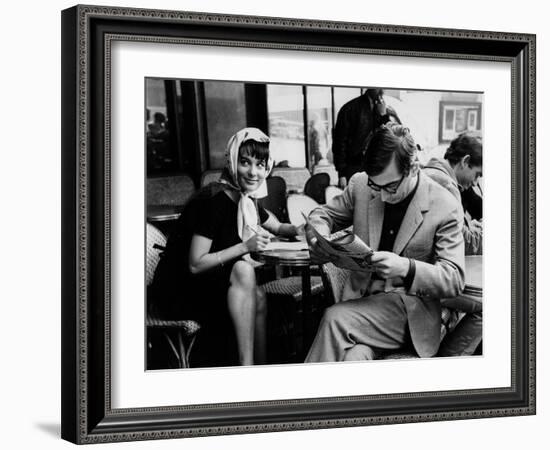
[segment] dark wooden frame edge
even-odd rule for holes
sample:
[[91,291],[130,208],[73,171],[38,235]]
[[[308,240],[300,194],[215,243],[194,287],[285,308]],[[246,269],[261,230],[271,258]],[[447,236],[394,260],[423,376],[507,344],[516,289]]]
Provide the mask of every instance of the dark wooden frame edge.
[[[272,18],[78,5],[62,12],[62,406],[62,438],[80,444],[89,443],[322,428],[535,414],[535,35],[523,34]],[[512,386],[507,388],[350,397],[305,399],[209,405],[197,405],[121,410],[112,409],[110,398],[110,269],[110,200],[109,81],[110,43],[111,39],[138,40],[153,42],[193,42],[220,45],[446,58],[488,60],[509,62],[512,67],[512,301]]]

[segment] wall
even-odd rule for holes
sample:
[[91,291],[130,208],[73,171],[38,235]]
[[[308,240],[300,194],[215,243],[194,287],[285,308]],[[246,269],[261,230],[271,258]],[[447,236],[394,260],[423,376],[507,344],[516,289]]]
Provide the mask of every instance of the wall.
[[[2,324],[0,328],[0,342],[2,346],[2,382],[0,386],[2,421],[1,446],[6,449],[27,448],[56,449],[74,447],[59,439],[60,369],[60,149],[60,9],[73,5],[72,1],[53,0],[49,2],[10,2],[3,7],[2,40],[2,98],[1,121],[3,125],[1,190],[3,210],[2,231]],[[400,448],[415,449],[542,448],[550,418],[548,393],[549,327],[539,326],[538,331],[538,416],[390,426],[203,438],[183,441],[149,442],[109,445],[109,449],[217,448],[240,449],[323,448]],[[97,0],[103,4],[309,18],[538,33],[538,123],[544,125],[549,122],[548,85],[542,81],[550,79],[548,62],[550,31],[540,2],[525,0],[519,5],[516,1],[486,2],[465,0],[450,12],[441,2],[394,0],[389,7],[378,2],[356,2],[344,0],[329,3],[282,0],[275,2],[200,0]],[[548,219],[548,202],[540,201],[538,206],[539,234],[539,277],[549,273],[549,263],[542,255],[550,250],[548,234],[542,227]],[[538,160],[539,172],[550,163],[544,144],[547,136],[540,132]],[[541,324],[550,314],[546,295],[539,289],[538,317]],[[539,199],[550,187],[548,177],[539,177]]]

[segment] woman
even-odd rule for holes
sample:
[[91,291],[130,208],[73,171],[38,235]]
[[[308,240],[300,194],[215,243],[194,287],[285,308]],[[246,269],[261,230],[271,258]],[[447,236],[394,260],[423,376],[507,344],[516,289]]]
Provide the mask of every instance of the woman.
[[265,362],[266,339],[265,335],[266,311],[265,294],[257,285],[253,262],[248,253],[264,250],[269,241],[269,233],[287,237],[296,236],[297,230],[293,225],[283,224],[256,203],[256,199],[267,195],[266,179],[273,165],[269,153],[269,138],[257,128],[244,128],[231,137],[226,147],[226,166],[219,181],[202,189],[190,200],[169,238],[166,249],[157,269],[152,290],[161,314],[171,318],[196,319],[201,325],[191,364],[197,366],[220,365],[248,365]]

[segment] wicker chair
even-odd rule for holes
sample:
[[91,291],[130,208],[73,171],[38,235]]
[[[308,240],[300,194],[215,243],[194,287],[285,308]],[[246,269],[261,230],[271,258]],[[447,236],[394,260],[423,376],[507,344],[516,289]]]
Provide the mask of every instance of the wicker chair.
[[[270,281],[261,286],[268,295],[278,295],[291,297],[298,302],[302,300],[302,290],[301,277],[297,276],[292,276]],[[311,295],[317,295],[323,292],[324,286],[321,276],[311,276]]]
[[316,173],[309,178],[304,187],[304,194],[310,197],[320,204],[325,204],[325,192],[326,188],[330,185],[330,176],[326,173]]
[[302,192],[305,184],[311,175],[310,171],[306,168],[275,167],[272,172],[272,176],[278,176],[284,179],[289,193]]
[[200,186],[202,187],[219,180],[222,172],[222,170],[208,170],[203,172],[200,181]]
[[[154,299],[148,299],[146,324],[147,326],[147,342],[148,350],[152,350],[155,346],[151,335],[157,330],[166,342],[177,361],[178,368],[184,368],[189,367],[189,356],[200,326],[197,322],[190,320],[166,320],[158,316],[155,312]],[[147,236],[146,281],[147,287],[152,283],[155,271],[159,261],[161,251],[165,248],[166,242],[166,238],[160,231],[150,224],[147,224]]]
[[296,226],[304,225],[305,221],[303,215],[308,216],[311,211],[320,205],[313,199],[308,196],[301,194],[289,194],[287,201],[287,209],[290,223]]
[[338,173],[335,168],[333,164],[325,165],[321,165],[317,164],[313,167],[312,174],[314,175],[318,173],[327,173],[329,176],[331,185],[337,185],[339,177],[338,178]]
[[282,177],[276,176],[271,176],[266,179],[268,194],[266,198],[259,199],[258,203],[264,208],[274,214],[277,219],[281,222],[284,223],[288,222],[288,216],[286,208],[286,182]]
[[189,175],[183,175],[179,176],[157,177],[151,177],[147,179],[147,205],[164,205],[179,206],[185,204],[195,191],[195,186],[192,179]]

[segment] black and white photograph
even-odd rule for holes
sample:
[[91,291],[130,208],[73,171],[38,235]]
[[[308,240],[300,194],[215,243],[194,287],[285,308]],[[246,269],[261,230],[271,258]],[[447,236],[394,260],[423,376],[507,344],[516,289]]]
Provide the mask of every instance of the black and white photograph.
[[483,92],[423,90],[381,86],[352,86],[291,84],[146,77],[145,88],[143,156],[146,160],[145,272],[146,276],[146,370],[293,364],[340,363],[383,360],[483,356]]
[[307,19],[77,5],[62,12],[62,208],[62,437],[76,444],[241,434],[372,426],[435,422],[535,414],[535,35],[512,32],[417,26],[401,17],[401,25],[316,20],[313,10]]

